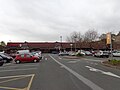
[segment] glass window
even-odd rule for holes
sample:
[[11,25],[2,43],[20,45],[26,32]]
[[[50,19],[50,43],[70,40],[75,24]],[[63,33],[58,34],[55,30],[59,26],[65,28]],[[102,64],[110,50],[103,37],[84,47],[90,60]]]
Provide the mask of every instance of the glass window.
[[24,58],[24,55],[21,55],[22,58]]
[[25,56],[29,58],[30,56],[31,55],[27,55]]

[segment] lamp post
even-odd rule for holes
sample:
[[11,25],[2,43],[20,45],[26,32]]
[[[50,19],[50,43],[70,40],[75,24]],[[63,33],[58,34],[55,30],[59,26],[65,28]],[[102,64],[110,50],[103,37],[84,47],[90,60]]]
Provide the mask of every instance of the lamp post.
[[60,51],[62,51],[62,36],[60,36],[60,43],[61,41],[60,47]]
[[113,52],[112,54],[113,50],[113,45],[112,38],[112,34],[110,33],[111,40],[110,38],[111,42],[110,46],[111,50],[111,61],[113,58]]
[[19,44],[20,50],[22,46],[22,45],[23,44]]
[[111,50],[111,60],[113,60],[113,51],[114,49],[113,44],[115,39],[112,37],[112,33],[111,35],[111,42],[110,46]]
[[75,42],[75,53],[76,51],[76,40],[77,36],[76,35],[74,36]]
[[112,55],[113,50],[112,52],[113,47],[112,42],[112,36],[110,31],[108,34],[107,32],[107,44],[111,45],[110,46],[111,56],[110,54],[111,61],[113,58],[113,53]]
[[73,44],[70,44],[71,48],[71,52],[72,52],[72,48]]

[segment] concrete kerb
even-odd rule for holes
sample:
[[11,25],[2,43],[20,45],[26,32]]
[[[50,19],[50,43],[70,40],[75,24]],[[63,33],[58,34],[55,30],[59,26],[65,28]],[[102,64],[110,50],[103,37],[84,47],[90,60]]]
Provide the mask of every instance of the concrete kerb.
[[[104,63],[108,61],[109,60],[104,60],[106,61],[101,61],[101,64],[105,66],[117,69],[120,69],[120,67],[116,66],[114,66],[110,64]],[[63,58],[70,59],[81,59],[85,57],[83,57],[71,56],[63,56]]]
[[101,64],[105,66],[117,69],[120,69],[120,67],[119,66],[115,66],[104,62],[107,62],[108,60],[105,61],[102,61]]
[[70,59],[80,59],[84,57],[71,56],[63,56],[63,58]]

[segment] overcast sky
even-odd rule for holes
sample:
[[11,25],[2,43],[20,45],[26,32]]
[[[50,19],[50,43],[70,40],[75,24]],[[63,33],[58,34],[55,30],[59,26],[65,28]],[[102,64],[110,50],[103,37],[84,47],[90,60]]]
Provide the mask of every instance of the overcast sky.
[[51,41],[60,41],[60,36],[62,36],[64,41],[66,40],[66,36],[68,36],[74,31],[81,32],[82,34],[86,31],[91,28],[95,28],[99,33],[106,33],[109,31],[116,33],[120,31],[120,0],[0,0],[0,41],[4,41],[6,42],[13,41],[11,42],[26,41],[46,41],[44,42]]

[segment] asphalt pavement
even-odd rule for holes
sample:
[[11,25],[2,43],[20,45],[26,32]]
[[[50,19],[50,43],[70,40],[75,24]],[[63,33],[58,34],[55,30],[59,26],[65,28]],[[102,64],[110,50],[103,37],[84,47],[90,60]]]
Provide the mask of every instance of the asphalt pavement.
[[0,68],[0,90],[30,90],[32,83],[34,77],[38,66],[39,66],[39,63],[23,63],[19,64],[11,63],[7,63],[9,64],[5,64],[1,67]]
[[4,66],[0,67],[0,90],[120,90],[120,70],[104,66],[100,63],[106,59],[90,57],[86,57],[78,59],[68,59],[61,56],[59,56],[56,54],[45,54],[42,56],[44,56],[42,60],[38,63],[28,63],[14,64],[16,63],[5,64]]

